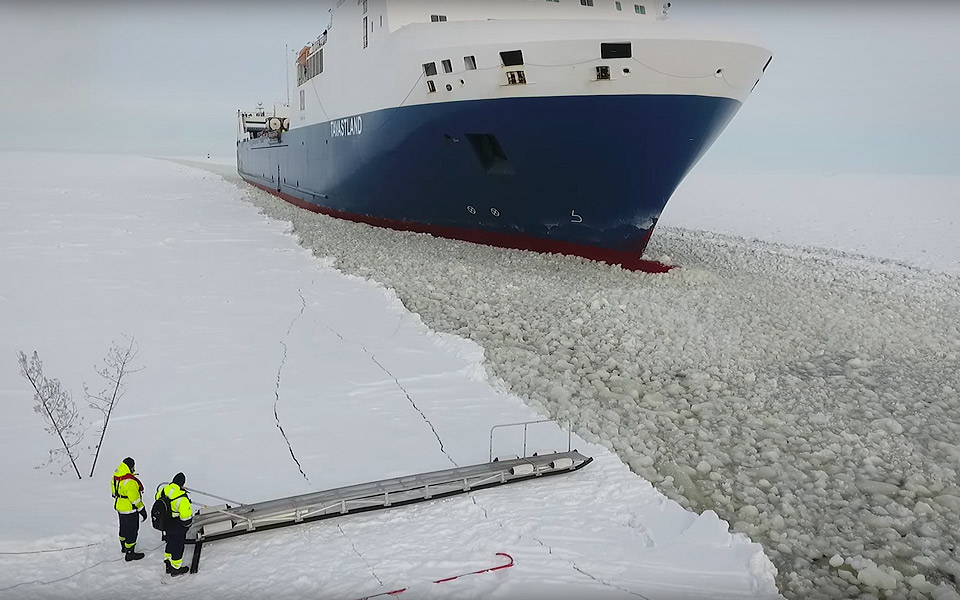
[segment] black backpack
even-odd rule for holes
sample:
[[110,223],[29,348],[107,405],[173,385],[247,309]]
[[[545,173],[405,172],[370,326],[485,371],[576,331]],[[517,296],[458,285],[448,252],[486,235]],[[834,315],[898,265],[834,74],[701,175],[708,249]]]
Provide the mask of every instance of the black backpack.
[[154,501],[151,511],[151,521],[153,528],[159,531],[165,531],[167,527],[167,522],[171,517],[172,511],[170,501],[165,494],[161,493],[160,498]]

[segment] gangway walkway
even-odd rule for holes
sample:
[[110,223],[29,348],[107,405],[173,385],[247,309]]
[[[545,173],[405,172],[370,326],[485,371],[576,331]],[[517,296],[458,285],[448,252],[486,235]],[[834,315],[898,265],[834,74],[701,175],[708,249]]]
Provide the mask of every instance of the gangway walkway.
[[[441,498],[506,484],[579,470],[593,460],[568,447],[566,452],[537,453],[532,456],[495,458],[486,463],[382,480],[239,506],[224,505],[200,508],[195,516],[188,534],[188,543],[195,544],[190,573],[197,573],[203,543],[240,535],[345,515],[389,508]],[[526,423],[517,423],[524,426],[524,449],[526,445]]]

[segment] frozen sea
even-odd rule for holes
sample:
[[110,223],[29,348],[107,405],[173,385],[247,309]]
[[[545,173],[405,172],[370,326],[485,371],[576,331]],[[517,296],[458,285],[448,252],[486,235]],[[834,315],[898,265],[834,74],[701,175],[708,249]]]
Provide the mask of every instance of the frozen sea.
[[[538,558],[528,575],[477,577],[462,597],[554,594],[557,588],[524,588],[524,581],[556,581],[572,594],[656,597],[774,597],[772,559],[780,591],[789,598],[957,598],[960,467],[960,251],[951,234],[960,220],[957,177],[691,175],[668,206],[647,255],[682,266],[667,275],[646,275],[572,258],[496,249],[339,221],[297,209],[254,189],[224,181],[212,173],[140,158],[5,155],[3,182],[23,173],[45,173],[45,185],[10,185],[0,190],[0,314],[9,351],[39,349],[56,375],[75,383],[93,376],[91,366],[120,332],[137,335],[148,369],[131,381],[128,421],[151,429],[124,440],[124,419],[110,437],[112,463],[135,440],[149,440],[139,452],[154,470],[163,462],[163,432],[189,430],[182,455],[202,478],[240,496],[247,487],[296,493],[319,483],[293,472],[285,445],[249,446],[241,432],[276,424],[246,413],[247,400],[276,401],[278,380],[303,396],[291,409],[307,456],[323,473],[324,485],[401,472],[411,456],[424,467],[467,461],[482,443],[470,425],[542,415],[573,423],[579,438],[604,459],[569,479],[570,490],[537,497],[503,488],[499,528],[548,557],[568,557],[564,564]],[[259,539],[225,561],[221,579],[185,583],[207,592],[256,564],[277,569],[284,542],[317,556],[320,571],[298,570],[303,579],[287,591],[371,592],[383,573],[414,580],[424,557],[399,559],[353,544],[368,568],[339,580],[322,560],[323,535],[361,535],[345,529]],[[22,506],[46,472],[31,471],[47,447],[12,359],[1,368],[5,406],[18,407],[5,425],[3,469],[21,483],[0,507]],[[82,526],[52,515],[64,495],[44,501],[24,526],[4,526],[1,551],[96,542],[109,549],[116,542],[102,531],[112,521],[96,485],[79,494],[99,515]],[[439,505],[423,505],[447,532],[430,537],[407,515],[353,523],[370,546],[382,545],[382,526],[430,540],[453,572],[457,547],[479,561],[507,542],[484,537],[490,512],[459,524]],[[391,426],[423,427],[424,421],[401,396],[391,408],[356,409],[407,378],[352,374],[374,369],[369,353],[392,353],[446,426],[464,454],[444,457],[429,430],[402,434],[404,452],[389,443]],[[0,595],[28,590],[40,597],[89,592],[94,577],[63,558],[0,554]],[[666,545],[647,539],[659,521],[677,548],[677,565],[648,567]],[[688,512],[664,521],[637,507],[661,497],[646,481]],[[442,368],[413,333],[397,346],[384,343],[407,327],[445,349]],[[390,323],[380,332],[367,302],[389,305]],[[458,372],[482,392],[442,381]],[[130,569],[107,565],[111,577],[123,582]],[[337,461],[324,460],[334,448],[352,449]],[[57,492],[87,484],[62,478]],[[98,561],[94,545],[83,566]],[[347,283],[377,290],[353,293]],[[554,503],[570,512],[555,519]],[[300,262],[280,266],[277,255]]]
[[[735,532],[713,512],[691,513],[633,473],[612,451],[574,435],[573,446],[596,460],[582,471],[392,510],[354,515],[205,545],[199,573],[172,581],[163,571],[159,533],[142,526],[139,545],[147,559],[128,565],[117,552],[116,520],[108,490],[109,474],[124,456],[133,456],[148,491],[183,470],[189,487],[246,503],[487,461],[492,425],[543,418],[486,373],[483,349],[474,342],[431,329],[383,284],[334,269],[332,258],[315,257],[286,232],[290,224],[262,215],[237,187],[214,175],[165,161],[120,157],[0,153],[0,339],[0,398],[5,410],[0,426],[0,465],[6,486],[0,500],[0,598],[231,598],[360,598],[406,588],[402,598],[778,598],[773,567],[760,545]],[[39,352],[46,374],[69,388],[95,434],[98,414],[85,409],[84,384],[97,392],[104,383],[95,373],[112,342],[124,343],[134,335],[139,351],[123,398],[113,414],[94,478],[81,478],[55,464],[40,468],[57,439],[45,433],[27,381],[17,375],[16,351]],[[567,435],[554,424],[531,425],[528,450],[566,450]],[[501,430],[493,438],[495,456],[521,452],[521,430]],[[512,568],[469,575],[504,563],[498,553],[508,553],[515,562]],[[94,452],[82,447],[79,459],[85,477]],[[220,503],[196,493],[194,503]]]

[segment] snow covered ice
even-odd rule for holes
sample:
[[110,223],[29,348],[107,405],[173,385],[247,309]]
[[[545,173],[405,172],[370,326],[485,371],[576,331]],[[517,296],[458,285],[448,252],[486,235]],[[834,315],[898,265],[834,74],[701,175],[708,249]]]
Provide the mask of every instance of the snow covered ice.
[[[0,496],[0,598],[242,597],[351,598],[407,587],[404,598],[692,598],[777,598],[773,567],[759,546],[709,512],[697,516],[662,495],[602,446],[574,435],[574,447],[596,460],[580,472],[387,511],[356,515],[207,544],[198,574],[172,581],[163,572],[160,536],[144,523],[138,545],[147,559],[127,565],[116,551],[116,522],[106,483],[114,466],[126,455],[134,456],[147,491],[182,469],[190,486],[246,503],[487,460],[490,426],[540,417],[485,372],[484,350],[475,343],[431,328],[381,283],[333,269],[335,259],[315,258],[285,233],[289,224],[259,214],[235,186],[212,175],[163,161],[105,156],[0,153],[0,356],[0,393],[5,411],[0,428],[0,461],[6,489]],[[82,405],[82,384],[95,382],[94,366],[121,335],[136,335],[139,366],[111,423],[95,478],[82,480],[36,468],[55,444],[34,412],[29,384],[17,374],[15,351],[39,351],[46,375],[60,379]],[[529,431],[533,449],[565,449],[567,435],[552,425]],[[513,568],[435,585],[432,580],[499,565],[498,552],[509,552],[517,562]],[[519,453],[519,437],[502,431],[494,438],[496,454]],[[416,264],[426,286],[434,286],[441,265],[431,266],[425,257]]]
[[[146,371],[137,374],[104,452],[115,462],[131,453],[150,482],[184,469],[191,485],[247,501],[485,460],[488,426],[535,417],[520,399],[545,416],[574,422],[580,450],[599,459],[575,475],[401,509],[226,541],[205,549],[202,572],[178,589],[215,597],[243,591],[340,598],[403,585],[425,597],[626,597],[776,597],[771,557],[782,594],[790,598],[955,598],[959,579],[960,357],[960,252],[945,234],[960,217],[949,204],[939,218],[864,212],[871,199],[816,182],[810,214],[789,216],[795,228],[771,235],[770,223],[791,209],[764,195],[750,197],[692,180],[681,189],[654,235],[648,255],[684,266],[666,275],[644,275],[573,258],[503,250],[359,225],[308,213],[251,188],[235,188],[214,176],[146,159],[5,155],[1,173],[43,173],[46,183],[0,190],[0,321],[8,362],[1,362],[5,419],[0,463],[16,484],[0,508],[34,507],[27,520],[3,525],[0,553],[97,543],[79,554],[0,555],[0,590],[0,597],[103,597],[104,589],[133,579],[159,595],[161,578],[113,561],[114,523],[101,480],[76,482],[32,470],[49,447],[12,357],[13,351],[39,349],[49,374],[75,386],[92,376],[91,366],[121,332],[137,335]],[[440,587],[416,583],[480,567],[513,548],[517,567]],[[831,226],[837,220],[890,231],[893,218],[904,235],[878,240]],[[272,413],[274,402],[305,475],[298,471]],[[627,472],[624,463],[677,503],[701,514],[688,513]],[[179,432],[173,466],[163,440],[170,430]],[[931,193],[955,193],[949,178],[930,188]],[[687,193],[698,205],[674,210]],[[318,258],[296,247],[286,229]],[[37,498],[37,485],[55,492]],[[143,548],[159,543],[148,532]]]

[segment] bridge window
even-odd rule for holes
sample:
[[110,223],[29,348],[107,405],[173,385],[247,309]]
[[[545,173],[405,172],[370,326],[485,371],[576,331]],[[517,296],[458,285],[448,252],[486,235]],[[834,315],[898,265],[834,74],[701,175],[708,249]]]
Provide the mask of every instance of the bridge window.
[[523,56],[521,50],[515,50],[513,51],[508,51],[500,52],[500,54],[503,66],[514,66],[523,65]]
[[431,22],[446,22],[448,18],[444,15],[431,15]]
[[452,63],[450,59],[446,59],[442,60],[442,65],[444,73],[451,73],[453,72]]
[[596,68],[597,80],[611,80],[611,75],[609,66],[597,66]]
[[305,90],[300,90],[299,93],[299,98],[300,110],[303,111],[305,110]]
[[438,71],[435,63],[431,62],[432,63],[427,63],[423,64],[424,74],[429,77],[437,75]]
[[622,6],[620,1],[616,1],[615,4],[617,12],[618,11],[622,11]]
[[477,70],[477,65],[475,56],[465,56],[464,59],[465,70]]
[[434,81],[430,80],[427,81],[428,93],[432,93],[436,92],[436,87]]
[[583,6],[590,6],[590,7],[594,6],[594,4],[593,0],[580,0],[580,4]]
[[628,58],[632,57],[632,44],[628,42],[626,43],[601,43],[601,57],[605,59]]
[[646,14],[645,7],[644,5],[635,5],[635,12],[638,14],[644,15]]
[[298,62],[298,85],[302,85],[309,80],[323,72],[323,49],[319,50],[311,56],[308,55],[309,47],[305,47],[301,52]]

